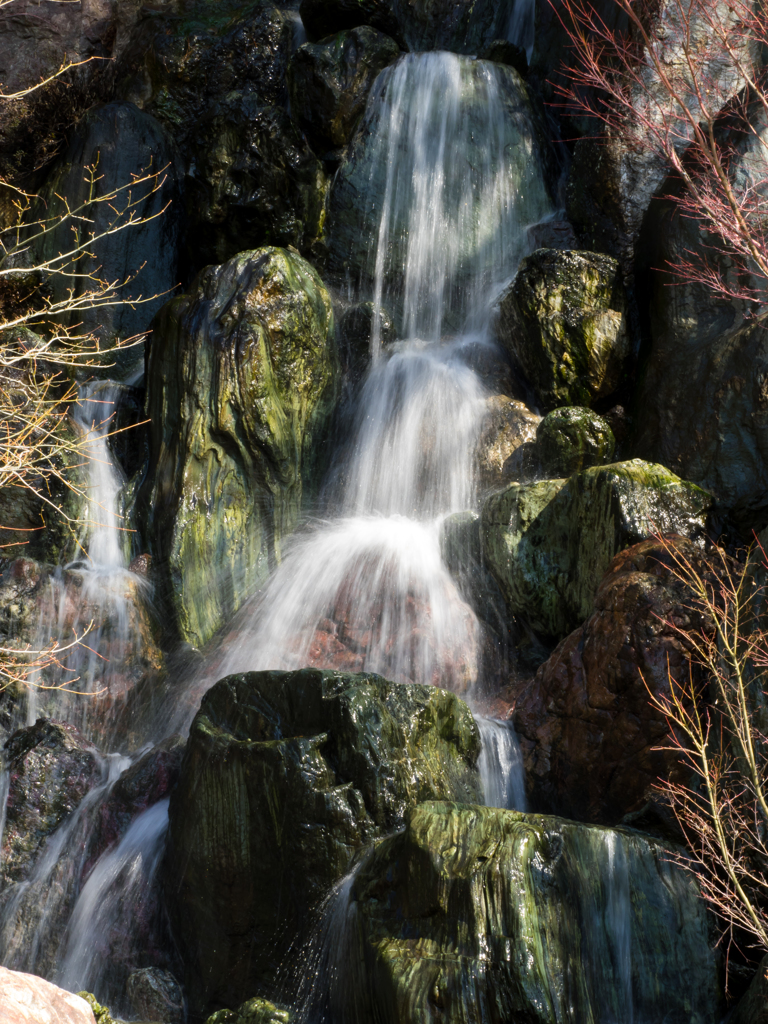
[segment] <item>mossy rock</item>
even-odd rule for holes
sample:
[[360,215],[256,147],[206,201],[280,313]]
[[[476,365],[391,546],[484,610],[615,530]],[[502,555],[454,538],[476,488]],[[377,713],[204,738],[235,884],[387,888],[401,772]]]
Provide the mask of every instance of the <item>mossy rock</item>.
[[614,455],[615,439],[610,426],[603,418],[589,409],[581,407],[568,407],[554,410],[545,416],[538,425],[536,433],[536,444],[544,475],[551,477],[568,477],[584,469],[610,463]]
[[550,639],[562,638],[590,616],[597,588],[612,558],[621,550],[656,533],[675,533],[690,537],[701,536],[712,501],[710,495],[661,466],[635,460],[584,470],[568,479],[543,480],[526,484],[515,484],[485,500],[481,513],[482,557],[498,581],[511,613],[523,616],[535,631]]
[[630,349],[625,312],[626,304],[618,261],[608,256],[591,252],[539,249],[521,261],[517,276],[499,300],[496,337],[530,382],[543,411],[569,405],[591,406],[596,399],[612,394],[620,384]]
[[334,912],[344,931],[330,924],[322,955],[327,957],[323,987],[309,1003],[306,1019],[376,1021],[382,1024],[462,1024],[475,1020],[541,1024],[614,1020],[668,1021],[677,1024],[711,1024],[719,1015],[716,959],[709,946],[707,914],[691,874],[671,863],[671,851],[638,833],[579,824],[552,817],[429,801],[410,812],[405,830],[380,842],[363,862]]
[[97,1024],[118,1024],[112,1016],[109,1009],[105,1006],[101,1005],[93,994],[85,991],[82,991],[77,994],[86,1001],[90,1006]]
[[216,1012],[206,1019],[205,1024],[290,1024],[291,1016],[289,1011],[279,1008],[273,1003],[263,998],[255,997],[245,1002],[235,1010],[224,1009]]
[[240,254],[222,266],[205,268],[192,284],[189,292],[166,305],[154,324],[147,371],[147,411],[151,421],[149,468],[135,503],[151,555],[160,593],[172,612],[178,637],[196,647],[205,644],[277,565],[283,540],[297,525],[304,488],[318,480],[329,418],[335,405],[339,377],[332,307],[328,293],[314,269],[298,255],[275,247]]
[[316,910],[332,886],[348,872],[357,850],[402,826],[409,807],[425,799],[444,798],[475,802],[482,800],[477,761],[481,741],[469,709],[456,695],[430,686],[393,684],[377,676],[306,669],[294,672],[259,672],[227,677],[209,690],[193,723],[179,783],[171,800],[169,840],[164,871],[171,914],[187,967],[186,988],[192,1012],[203,1013],[212,1005],[236,1006],[253,991],[276,995],[278,966],[311,930]]

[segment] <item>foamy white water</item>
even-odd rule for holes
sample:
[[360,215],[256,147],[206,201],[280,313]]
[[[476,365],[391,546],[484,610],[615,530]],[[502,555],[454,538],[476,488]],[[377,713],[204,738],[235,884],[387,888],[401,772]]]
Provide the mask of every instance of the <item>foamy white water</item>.
[[512,723],[476,716],[475,720],[480,733],[482,748],[478,763],[486,806],[525,812],[527,808],[524,767],[518,740]]

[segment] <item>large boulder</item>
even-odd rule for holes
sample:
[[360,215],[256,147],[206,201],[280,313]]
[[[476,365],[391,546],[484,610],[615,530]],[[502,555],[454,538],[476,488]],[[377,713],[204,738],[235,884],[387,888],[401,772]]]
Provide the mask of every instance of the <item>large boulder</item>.
[[254,95],[264,105],[283,104],[287,98],[285,76],[293,44],[294,24],[289,11],[284,12],[264,0],[249,0],[245,3],[227,2],[205,5],[186,4],[187,10],[181,17],[150,17],[145,20],[125,57],[123,95],[160,120],[182,147],[200,119],[233,91]]
[[[93,331],[103,340],[126,339],[145,331],[178,282],[177,267],[181,209],[175,149],[160,123],[131,103],[116,102],[92,108],[75,129],[67,152],[50,172],[41,191],[46,217],[62,219],[34,245],[29,259],[50,260],[72,249],[73,227],[95,239],[75,265],[54,263],[49,283],[53,302],[65,301],[72,291],[75,298],[94,288],[96,281],[117,282],[120,302],[77,309],[63,319],[76,332]],[[105,197],[120,189],[113,200],[93,202],[93,196]],[[136,351],[128,349],[123,359],[135,363]],[[136,176],[157,175],[137,184]],[[115,229],[132,221],[131,226]]]
[[[671,287],[669,274],[655,273],[651,303],[651,341],[644,364],[635,410],[637,425],[634,451],[642,457],[657,460],[714,493],[721,507],[731,511],[747,539],[768,524],[768,332],[764,315],[744,323],[744,305],[713,294],[704,284],[676,280]],[[688,258],[691,252],[706,256],[706,241],[696,227],[670,207],[662,207],[654,213],[655,259],[658,265]],[[735,272],[723,258],[717,269],[728,279]]]
[[94,1013],[86,1000],[34,975],[12,971],[0,966],[0,1024],[76,1024],[96,1024]]
[[236,1006],[254,992],[271,993],[277,988],[276,969],[298,935],[306,935],[314,908],[349,869],[357,849],[402,826],[407,807],[426,799],[443,798],[474,802],[482,798],[477,764],[479,737],[469,709],[453,694],[430,686],[393,684],[377,676],[306,669],[292,673],[264,672],[227,677],[207,692],[193,725],[178,787],[172,799],[165,875],[172,916],[187,968],[187,991],[193,1013],[217,1006]]
[[2,837],[1,887],[27,879],[31,873],[37,853],[62,822],[69,817],[88,792],[101,781],[101,764],[97,750],[82,737],[72,725],[52,722],[39,718],[35,725],[16,731],[5,744],[3,756],[9,778],[5,825]]
[[316,152],[321,153],[344,146],[348,142],[357,123],[364,111],[369,91],[379,73],[400,56],[399,46],[389,37],[367,25],[339,33],[317,44],[307,43],[301,46],[294,55],[289,66],[288,79],[292,116],[307,135]]
[[147,409],[152,421],[150,466],[136,502],[152,552],[159,588],[173,612],[179,637],[194,645],[202,645],[232,616],[244,599],[276,567],[284,537],[297,525],[304,483],[313,477],[336,392],[337,366],[331,300],[318,275],[300,256],[275,247],[240,254],[222,266],[205,268],[187,293],[167,304],[155,323],[149,355]]
[[483,557],[502,589],[510,611],[525,618],[533,629],[548,638],[562,638],[589,617],[597,588],[613,557],[625,547],[658,533],[677,533],[692,537],[702,533],[712,498],[696,486],[681,479],[662,466],[633,460],[585,470],[568,479],[543,480],[526,484],[515,484],[485,500],[481,514]]
[[667,1021],[676,1024],[709,1024],[718,1017],[717,962],[709,946],[707,914],[691,875],[670,863],[670,850],[638,834],[581,825],[556,818],[429,801],[410,811],[405,830],[376,845],[329,908],[324,942],[315,959],[322,982],[307,1000],[306,1019],[375,1020],[385,1024],[463,1024],[470,1020],[511,1021],[521,1024],[550,1024],[554,1021],[628,1020]]
[[[682,685],[703,675],[693,662],[691,648],[678,631],[707,626],[686,585],[676,576],[675,557],[698,566],[701,556],[695,547],[683,538],[671,537],[662,542],[649,538],[616,555],[598,589],[592,613],[585,623],[563,640],[529,683],[514,694],[514,721],[523,751],[530,804],[538,810],[591,822],[613,824],[658,802],[654,788],[659,778],[690,782],[671,746],[668,724],[648,696],[668,693],[670,676]],[[663,823],[667,815],[654,811]]]
[[544,410],[570,405],[590,405],[596,400],[611,394],[618,387],[630,349],[625,319],[625,301],[618,261],[599,253],[541,249],[524,258],[513,282],[501,296],[495,330],[497,338],[526,377]]
[[321,165],[283,107],[263,106],[255,94],[230,93],[209,115],[198,122],[186,142],[189,159],[185,191],[188,230],[187,261],[195,269],[210,263],[222,263],[242,251],[265,245],[291,246],[308,254],[321,235],[325,209],[326,179]]
[[505,466],[513,454],[522,446],[533,442],[541,419],[522,402],[509,398],[505,395],[493,395],[486,400],[486,413],[477,443],[476,462],[478,481],[481,488],[488,490],[503,486],[508,480],[505,474]]
[[583,407],[566,407],[553,410],[544,417],[538,425],[536,433],[536,443],[537,453],[545,476],[559,478],[568,477],[581,470],[611,462],[615,451],[615,438],[609,423],[591,410]]

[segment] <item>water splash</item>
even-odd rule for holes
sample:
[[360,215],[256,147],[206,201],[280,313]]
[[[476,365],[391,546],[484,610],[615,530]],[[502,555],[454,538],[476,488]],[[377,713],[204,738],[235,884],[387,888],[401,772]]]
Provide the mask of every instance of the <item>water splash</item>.
[[481,738],[481,752],[478,762],[486,806],[525,812],[527,807],[524,766],[518,740],[512,723],[484,717],[475,716]]

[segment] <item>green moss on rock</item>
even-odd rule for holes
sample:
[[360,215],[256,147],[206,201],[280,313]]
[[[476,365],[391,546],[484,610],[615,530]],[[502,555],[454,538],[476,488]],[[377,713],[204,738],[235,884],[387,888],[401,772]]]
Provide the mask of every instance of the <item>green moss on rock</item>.
[[523,259],[515,279],[500,299],[496,329],[497,338],[526,376],[544,410],[569,405],[590,406],[595,399],[611,394],[619,384],[629,352],[629,341],[625,321],[625,300],[618,262],[607,255],[589,252],[540,249]]
[[298,255],[275,247],[240,254],[222,266],[205,268],[186,294],[167,303],[154,325],[147,372],[147,407],[151,422],[149,470],[137,498],[137,509],[151,550],[161,592],[172,611],[180,638],[196,646],[206,643],[278,563],[283,538],[297,525],[304,485],[317,477],[320,451],[337,392],[338,370],[331,300],[316,271]]
[[610,463],[614,455],[615,439],[610,426],[604,419],[589,409],[581,407],[568,407],[554,410],[544,417],[538,425],[536,433],[537,452],[545,475],[551,477],[568,477],[586,468]]
[[429,802],[411,811],[404,831],[379,843],[362,864],[352,883],[348,910],[338,913],[346,934],[329,933],[329,993],[322,993],[335,1019],[400,1024],[463,1024],[474,1020],[542,1024],[634,1019],[682,1024],[708,1024],[717,1019],[717,970],[708,939],[706,911],[690,874],[670,864],[670,853],[663,846],[638,834],[496,809]]
[[545,480],[527,484],[515,484],[486,500],[481,512],[483,558],[500,584],[511,613],[524,616],[535,630],[550,638],[563,637],[590,615],[596,590],[612,558],[622,549],[658,532],[695,536],[703,531],[706,514],[711,506],[711,497],[698,487],[680,479],[664,467],[635,460],[585,470],[566,480]]
[[274,1004],[265,999],[256,997],[245,1002],[235,1010],[224,1009],[213,1014],[206,1020],[205,1024],[290,1024],[291,1016],[289,1011],[279,1008]]
[[277,970],[293,942],[309,933],[313,912],[333,885],[349,870],[356,850],[402,826],[408,807],[425,799],[444,798],[475,802],[482,799],[478,770],[479,736],[469,708],[453,694],[430,686],[393,684],[377,676],[307,669],[295,672],[261,672],[227,677],[207,693],[193,724],[179,783],[171,802],[166,877],[172,915],[187,967],[187,990],[192,1012],[203,1012],[211,1005],[236,1005],[252,992],[273,993]]

